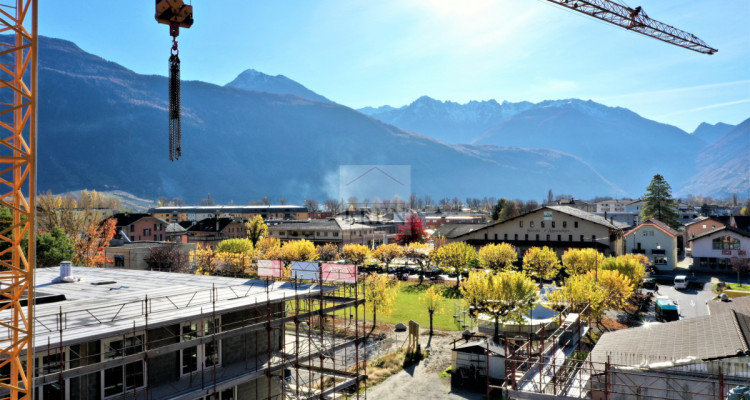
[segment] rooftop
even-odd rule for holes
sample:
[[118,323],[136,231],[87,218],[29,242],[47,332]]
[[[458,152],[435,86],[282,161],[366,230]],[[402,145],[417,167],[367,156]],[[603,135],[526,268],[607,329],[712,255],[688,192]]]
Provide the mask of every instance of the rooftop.
[[638,231],[641,227],[649,225],[654,226],[669,235],[673,237],[679,236],[679,232],[673,229],[664,223],[654,218],[651,218],[645,221],[640,224],[624,235],[628,236]]
[[[81,281],[70,283],[59,283],[60,267],[38,268],[35,273],[37,291],[51,297],[58,296],[59,301],[35,305],[35,311],[34,346],[59,345],[60,341],[65,345],[114,336],[121,333],[144,329],[146,324],[145,304],[148,300],[148,329],[188,320],[199,318],[215,306],[216,312],[221,314],[264,302],[268,299],[273,302],[296,296],[305,297],[332,289],[311,284],[302,284],[295,288],[294,283],[162,272],[79,267],[72,267],[72,275]],[[0,340],[7,340],[5,329],[0,335]],[[9,318],[5,309],[0,314],[0,318]],[[60,335],[60,321],[61,315],[63,329]]]
[[689,241],[694,241],[706,237],[714,235],[721,232],[732,232],[740,235],[746,237],[750,237],[750,231],[747,231],[727,226],[723,226],[716,229],[702,234],[689,239]]
[[467,223],[460,224],[446,224],[434,230],[433,236],[439,234],[446,238],[454,238],[468,233],[474,230],[479,229],[487,225],[481,223],[477,224]]
[[366,225],[355,223],[351,223],[340,219],[332,218],[325,219],[299,220],[287,220],[273,225],[269,225],[269,230],[277,231],[280,230],[305,230],[328,231],[336,231],[357,229],[366,230],[372,229],[372,227]]
[[292,205],[247,205],[243,206],[229,205],[214,205],[210,206],[173,206],[157,207],[149,209],[148,213],[154,213],[175,212],[179,213],[183,212],[209,213],[222,213],[220,212],[231,213],[273,211],[284,210],[305,211],[308,209],[304,206]]
[[665,323],[653,323],[640,327],[621,330],[603,334],[591,353],[590,360],[596,363],[602,363],[609,361],[614,364],[627,365],[641,364],[643,361],[654,362],[684,360],[692,357],[701,360],[720,359],[750,354],[748,347],[748,338],[750,334],[750,316],[732,311],[723,314],[703,316]]

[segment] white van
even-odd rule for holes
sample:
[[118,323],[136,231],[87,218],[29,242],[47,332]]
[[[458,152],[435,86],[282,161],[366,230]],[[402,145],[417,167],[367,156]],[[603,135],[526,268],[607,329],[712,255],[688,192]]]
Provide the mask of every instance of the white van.
[[683,275],[679,275],[674,278],[674,288],[677,289],[687,289],[688,283],[688,281],[687,276]]

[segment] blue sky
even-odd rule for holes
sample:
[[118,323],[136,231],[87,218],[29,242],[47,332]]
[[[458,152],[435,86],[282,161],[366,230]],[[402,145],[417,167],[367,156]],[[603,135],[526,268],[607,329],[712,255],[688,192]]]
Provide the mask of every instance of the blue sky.
[[[409,104],[421,95],[464,103],[471,100],[527,101],[568,98],[591,99],[607,105],[626,107],[646,117],[691,131],[701,122],[736,124],[750,117],[750,2],[745,0],[707,1],[645,1],[628,5],[641,5],[650,17],[694,34],[720,51],[711,57],[680,48],[583,16],[543,0],[394,0],[374,1],[354,0],[222,1],[194,0],[195,25],[179,36],[183,79],[204,81],[224,85],[244,70],[252,68],[271,75],[282,74],[339,103],[352,107]],[[81,48],[140,73],[166,75],[170,43],[167,26],[155,23],[153,1],[98,2],[40,0],[40,34],[70,40]]]

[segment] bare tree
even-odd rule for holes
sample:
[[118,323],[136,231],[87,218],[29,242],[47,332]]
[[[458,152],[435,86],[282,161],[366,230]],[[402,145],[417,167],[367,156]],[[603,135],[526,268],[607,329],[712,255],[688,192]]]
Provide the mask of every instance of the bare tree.
[[184,200],[176,197],[171,200],[171,204],[174,206],[184,206],[185,204]]
[[176,245],[167,245],[152,248],[149,253],[149,254],[144,257],[144,260],[150,269],[155,271],[178,272],[189,272],[190,268],[189,260],[187,255],[180,251],[180,248]]
[[267,196],[263,196],[261,200],[262,204],[267,206],[271,205],[271,201],[269,197]]
[[408,201],[408,205],[409,209],[415,209],[417,206],[417,195],[414,193],[412,193],[409,197]]
[[282,197],[281,199],[280,197],[279,204],[281,205],[285,205],[287,204],[287,200],[286,199]]
[[737,272],[738,276],[738,282],[741,286],[742,282],[742,275],[750,271],[750,259],[746,258],[733,257],[730,261],[730,264],[733,270]]
[[325,210],[332,213],[336,214],[340,211],[341,203],[339,200],[333,199],[327,199],[324,204]]
[[200,201],[200,205],[205,206],[211,206],[215,204],[215,202],[214,200],[210,198],[210,193],[209,195],[208,193],[207,198],[205,198]]
[[317,212],[321,209],[319,204],[316,200],[312,199],[306,199],[305,201],[305,205],[307,208],[309,212]]

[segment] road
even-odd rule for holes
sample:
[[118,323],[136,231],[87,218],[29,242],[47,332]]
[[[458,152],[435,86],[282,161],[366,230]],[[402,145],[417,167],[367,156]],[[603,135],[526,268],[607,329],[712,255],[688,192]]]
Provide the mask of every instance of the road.
[[684,289],[678,290],[674,288],[672,284],[667,285],[665,284],[659,285],[659,291],[658,295],[663,296],[667,296],[677,303],[680,313],[682,319],[691,318],[699,316],[708,315],[708,309],[706,303],[716,296],[712,291],[713,284],[709,282],[703,284],[702,289]]

